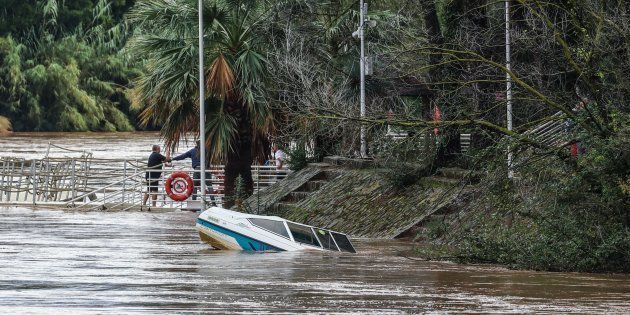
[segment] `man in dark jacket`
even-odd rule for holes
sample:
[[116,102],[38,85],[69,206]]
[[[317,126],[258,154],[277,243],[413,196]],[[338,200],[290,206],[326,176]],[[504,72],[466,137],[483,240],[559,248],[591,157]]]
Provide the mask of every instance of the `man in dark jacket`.
[[159,180],[161,176],[163,163],[171,161],[171,159],[160,154],[161,147],[157,145],[152,145],[152,152],[148,159],[147,167],[148,169],[145,175],[147,186],[147,192],[144,197],[143,201],[143,205],[147,205],[146,204],[150,195],[152,196],[152,204],[154,208],[156,206],[157,194],[158,190]]
[[[194,171],[193,177],[194,185],[194,189],[193,200],[197,200],[197,194],[201,181],[201,176],[200,167],[201,163],[200,158],[200,143],[198,140],[195,147],[188,151],[171,159],[174,161],[183,160],[189,158],[191,159],[192,165],[191,165]],[[208,172],[206,167],[206,185],[211,194],[212,192],[211,173]],[[213,200],[212,196],[210,200]]]

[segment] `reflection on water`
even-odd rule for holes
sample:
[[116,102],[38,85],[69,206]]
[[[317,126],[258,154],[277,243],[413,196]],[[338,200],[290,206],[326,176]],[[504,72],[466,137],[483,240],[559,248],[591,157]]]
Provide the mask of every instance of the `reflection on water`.
[[0,309],[5,313],[174,313],[198,312],[237,313],[263,312],[278,313],[373,313],[386,314],[459,311],[486,312],[630,312],[630,277],[623,275],[605,275],[526,272],[486,266],[463,266],[458,264],[414,261],[396,256],[396,251],[408,248],[406,244],[395,242],[357,241],[359,254],[307,252],[303,253],[247,253],[211,250],[199,240],[194,228],[195,214],[184,212],[154,214],[148,213],[82,213],[40,209],[0,208]]

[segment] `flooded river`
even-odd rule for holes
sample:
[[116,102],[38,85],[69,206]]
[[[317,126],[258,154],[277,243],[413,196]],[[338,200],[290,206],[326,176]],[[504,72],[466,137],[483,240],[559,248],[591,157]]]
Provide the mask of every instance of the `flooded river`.
[[155,313],[188,312],[247,313],[254,312],[287,313],[370,313],[387,314],[460,311],[485,312],[630,312],[630,278],[626,276],[525,272],[485,266],[466,266],[448,263],[413,261],[396,255],[397,251],[408,248],[405,243],[361,240],[356,242],[359,251],[357,255],[313,252],[297,253],[247,253],[211,250],[199,240],[194,228],[195,214],[187,212],[153,214],[149,213],[82,213],[40,209],[0,208],[0,309],[5,313]]
[[[333,313],[380,314],[464,312],[559,313],[630,313],[630,276],[569,273],[549,273],[508,270],[500,267],[460,265],[444,262],[423,262],[401,257],[399,253],[410,248],[411,244],[396,241],[354,240],[359,254],[307,252],[301,253],[248,253],[212,250],[200,241],[194,227],[196,214],[188,212],[155,213],[137,212],[81,212],[15,207],[0,207],[0,309],[3,314],[30,313],[59,314],[92,313],[96,314],[147,313]],[[76,135],[68,143],[99,143],[103,146],[116,146],[115,138],[84,134],[80,142]],[[17,152],[33,143],[24,141],[22,145],[13,142],[12,150]],[[142,135],[142,145],[152,143],[157,135]],[[0,140],[0,148],[5,148],[7,138]],[[134,148],[127,151],[142,154],[142,149]],[[127,144],[134,146],[133,137]]]
[[[95,158],[120,159],[146,159],[150,153],[152,144],[162,145],[158,132],[131,132],[109,133],[75,133],[49,132],[47,133],[16,133],[8,137],[0,137],[0,157],[17,157],[29,159],[42,159],[49,149],[50,144],[77,151],[85,150],[91,152]],[[52,156],[74,156],[78,155],[53,146],[50,150]],[[186,151],[185,143],[181,144],[180,151]]]

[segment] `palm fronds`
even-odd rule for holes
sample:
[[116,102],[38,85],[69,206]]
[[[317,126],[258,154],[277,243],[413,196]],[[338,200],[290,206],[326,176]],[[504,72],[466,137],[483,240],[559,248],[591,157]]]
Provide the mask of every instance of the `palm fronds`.
[[[198,131],[196,122],[199,98],[197,33],[198,29],[197,2],[189,0],[149,0],[138,3],[128,15],[130,23],[141,31],[129,41],[128,49],[132,54],[146,61],[146,73],[136,83],[134,91],[134,106],[143,109],[140,118],[143,124],[156,123],[162,125],[163,135],[171,146],[176,147],[183,136]],[[208,144],[212,146],[212,159],[219,159],[235,148],[234,143],[238,132],[235,126],[239,117],[231,117],[224,108],[226,102],[242,104],[242,108],[249,110],[253,121],[249,128],[268,128],[271,112],[260,96],[266,73],[266,62],[259,43],[255,42],[254,16],[259,18],[257,1],[216,1],[204,6],[205,28],[204,33],[206,64],[205,82],[207,91],[208,118],[206,128]]]

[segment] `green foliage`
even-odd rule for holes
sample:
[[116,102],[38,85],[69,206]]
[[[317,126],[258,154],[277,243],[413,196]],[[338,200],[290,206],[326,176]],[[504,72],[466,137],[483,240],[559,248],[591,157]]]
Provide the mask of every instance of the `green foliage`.
[[[454,235],[457,255],[462,261],[499,263],[521,268],[541,270],[566,271],[630,272],[630,192],[627,187],[630,180],[630,156],[627,151],[630,141],[626,135],[630,130],[627,123],[630,114],[615,113],[613,127],[621,133],[605,139],[584,136],[580,145],[586,148],[586,153],[578,158],[572,158],[577,164],[576,168],[548,157],[520,167],[518,171],[518,182],[485,178],[481,197],[470,206],[473,211],[477,211],[468,229],[455,232],[459,236]],[[495,166],[489,165],[490,173]]]
[[[211,157],[213,161],[225,160],[230,153],[248,146],[238,142],[252,142],[264,137],[251,137],[256,133],[262,134],[270,128],[271,113],[261,95],[266,78],[266,61],[262,43],[258,40],[255,25],[263,21],[268,11],[261,10],[262,3],[254,2],[206,1],[203,8],[205,19],[205,50],[207,71],[205,75],[207,119],[206,132],[207,146],[212,147]],[[180,139],[190,133],[198,133],[198,98],[199,75],[198,70],[198,10],[196,2],[184,0],[157,0],[140,2],[129,13],[128,20],[138,30],[130,42],[129,48],[135,58],[145,61],[145,70],[135,83],[133,103],[136,108],[142,110],[140,117],[143,125],[153,123],[160,124],[168,146],[177,146]],[[243,152],[241,158],[252,154]]]
[[72,30],[82,25],[84,26],[89,25],[94,21],[95,13],[101,11],[106,5],[111,13],[107,18],[114,22],[119,22],[122,18],[123,14],[135,3],[135,0],[112,0],[108,1],[90,0],[76,0],[70,1],[54,0],[36,1],[14,0],[0,0],[0,36],[11,34],[17,37],[21,37],[34,29],[46,23],[50,24],[51,21],[47,18],[54,14],[55,18],[54,23],[62,31]]
[[426,223],[425,222],[425,227],[427,230],[427,236],[431,239],[436,239],[444,235],[448,230],[449,225],[445,222],[443,218],[436,218]]
[[[135,129],[127,117],[135,113],[129,111],[129,101],[125,93],[126,87],[138,73],[125,55],[120,53],[126,34],[121,28],[120,24],[114,24],[111,12],[111,6],[105,1],[97,1],[93,11],[91,5],[87,7],[78,6],[76,12],[67,7],[75,4],[62,4],[56,1],[48,1],[37,10],[44,22],[42,27],[34,29],[31,36],[23,39],[24,44],[17,43],[11,36],[0,37],[0,112],[11,120],[16,131],[128,131]],[[71,24],[56,22],[61,16],[83,14],[85,9],[90,11],[90,27],[77,26],[71,32],[65,31],[63,27]]]
[[630,231],[626,222],[617,218],[597,213],[597,209],[592,208],[579,210],[567,206],[563,207],[550,207],[541,209],[531,218],[518,218],[509,226],[504,225],[504,217],[492,216],[480,218],[483,222],[481,226],[467,232],[465,239],[458,246],[458,255],[462,261],[494,262],[521,268],[556,271],[573,271],[628,272],[630,259]]
[[426,169],[423,167],[415,164],[405,163],[398,163],[390,166],[387,170],[385,174],[385,178],[391,186],[397,189],[403,189],[413,185],[422,177],[426,174]]
[[404,189],[416,183],[420,178],[430,175],[434,170],[434,162],[437,151],[437,147],[435,142],[435,138],[422,135],[413,136],[395,140],[385,137],[376,142],[374,146],[375,161],[382,167],[386,169],[385,178],[391,186],[397,189]]
[[293,149],[287,151],[288,158],[286,163],[291,170],[296,171],[300,170],[308,166],[308,163],[312,162],[312,160],[309,156],[305,146],[303,145],[298,145]]

